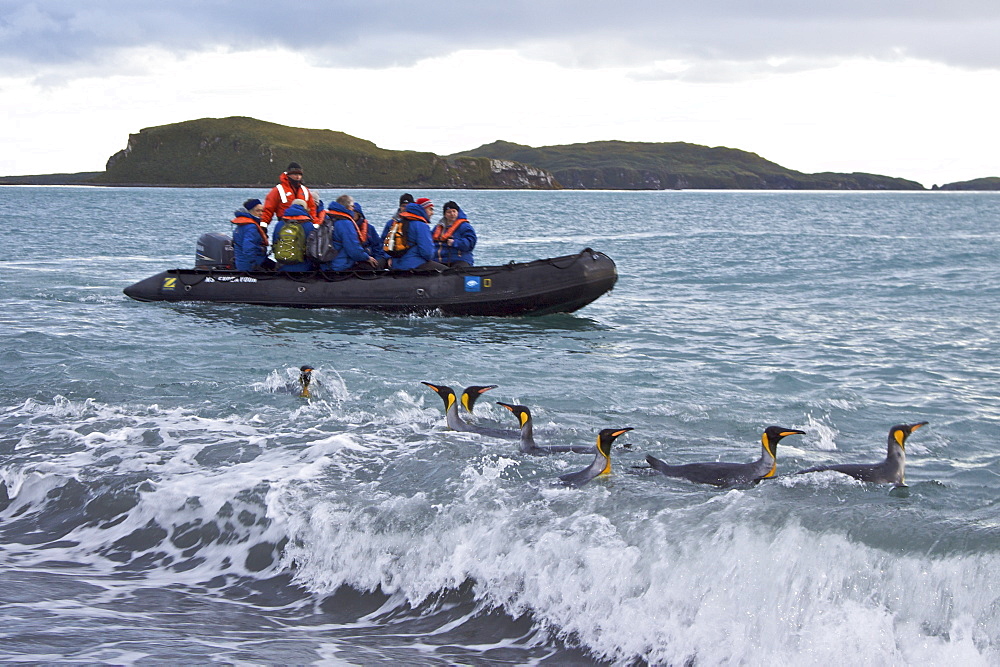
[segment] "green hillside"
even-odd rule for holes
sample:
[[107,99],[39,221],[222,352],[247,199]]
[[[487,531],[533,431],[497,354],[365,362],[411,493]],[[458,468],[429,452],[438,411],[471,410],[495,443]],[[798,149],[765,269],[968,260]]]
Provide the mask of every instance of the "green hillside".
[[987,177],[972,180],[952,183],[940,186],[939,190],[968,191],[1000,191],[1000,177]]
[[921,190],[922,186],[914,181],[862,173],[844,174],[830,173],[806,174],[784,168],[753,153],[724,147],[713,148],[684,142],[657,143],[606,141],[536,148],[503,141],[498,141],[454,156],[487,157],[512,160],[537,166],[551,172],[564,187],[588,189],[667,189],[684,188],[709,189],[844,189]]
[[270,185],[292,160],[303,165],[307,183],[315,186],[448,187],[555,187],[546,173],[534,179],[529,177],[527,168],[500,169],[490,159],[471,157],[448,159],[426,152],[384,150],[369,142],[337,131],[295,128],[244,117],[208,118],[143,129],[137,134],[130,135],[127,147],[110,158],[105,172],[93,179],[95,183],[179,185]]

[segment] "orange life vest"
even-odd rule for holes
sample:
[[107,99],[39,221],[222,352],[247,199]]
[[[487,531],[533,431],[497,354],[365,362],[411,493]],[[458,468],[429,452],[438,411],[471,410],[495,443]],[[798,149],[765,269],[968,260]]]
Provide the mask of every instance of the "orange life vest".
[[267,246],[269,242],[266,231],[263,228],[258,222],[250,218],[240,216],[235,218],[231,222],[232,224],[243,225],[253,224],[257,229],[260,234],[263,241],[263,245]]
[[469,221],[464,218],[459,218],[445,231],[442,223],[435,227],[432,233],[433,240],[438,241],[446,241],[451,239],[458,227],[463,223]]
[[341,211],[331,210],[327,210],[325,215],[341,219],[350,220],[354,225],[358,238],[362,245],[364,245],[367,239],[368,226],[367,221],[362,220],[361,224],[355,220],[353,216],[346,214]]

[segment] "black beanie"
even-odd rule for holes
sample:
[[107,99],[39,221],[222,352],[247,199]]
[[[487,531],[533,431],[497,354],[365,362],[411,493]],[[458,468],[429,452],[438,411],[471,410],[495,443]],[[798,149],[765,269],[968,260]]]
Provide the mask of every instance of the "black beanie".
[[295,173],[302,174],[303,172],[302,168],[299,164],[295,162],[291,162],[286,170],[286,173]]

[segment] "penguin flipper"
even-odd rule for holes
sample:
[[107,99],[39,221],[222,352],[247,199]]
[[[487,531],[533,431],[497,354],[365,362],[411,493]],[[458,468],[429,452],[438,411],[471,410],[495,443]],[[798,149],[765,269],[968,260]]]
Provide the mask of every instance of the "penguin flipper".
[[755,482],[757,478],[751,474],[749,468],[746,464],[730,463],[699,463],[676,465],[670,465],[648,454],[645,458],[652,468],[665,476],[681,478],[697,483],[722,487]]
[[682,478],[701,483],[714,483],[708,479],[714,479],[714,477],[705,473],[704,468],[704,464],[689,464],[671,465],[651,455],[647,455],[646,460],[649,466],[661,474],[670,477]]
[[575,486],[573,487],[581,486],[590,481],[591,477],[587,475],[587,470],[585,470],[564,474],[559,476],[560,483],[567,486]]

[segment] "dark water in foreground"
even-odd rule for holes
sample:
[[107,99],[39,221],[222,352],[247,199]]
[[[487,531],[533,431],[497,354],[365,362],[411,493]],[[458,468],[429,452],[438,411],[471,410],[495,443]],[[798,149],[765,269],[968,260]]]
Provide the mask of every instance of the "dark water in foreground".
[[[0,268],[0,660],[33,662],[423,664],[826,664],[1000,664],[1000,195],[960,193],[538,192],[437,192],[434,199],[456,198],[477,226],[482,264],[560,255],[593,246],[617,260],[621,279],[614,292],[576,314],[518,319],[407,317],[234,306],[140,304],[123,297],[122,287],[166,268],[191,265],[198,233],[227,230],[231,211],[251,190],[0,188],[11,228],[41,230],[29,245],[9,244]],[[929,420],[908,442],[907,493],[829,473],[782,477],[752,489],[721,490],[628,472],[649,453],[672,462],[756,459],[761,430],[771,423],[806,430],[779,446],[779,474],[818,464],[879,460],[891,424]],[[576,490],[556,487],[552,480],[589,463],[587,455],[523,458],[510,443],[444,431],[440,400],[419,382],[501,385],[476,407],[479,420],[515,427],[495,400],[530,405],[540,443],[589,444],[601,427],[634,427],[614,454],[614,475]],[[356,192],[371,219],[387,217],[398,191]],[[314,364],[320,385],[312,400],[296,398],[295,380],[302,363]]]

